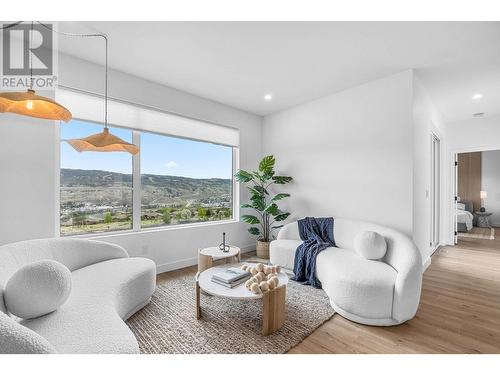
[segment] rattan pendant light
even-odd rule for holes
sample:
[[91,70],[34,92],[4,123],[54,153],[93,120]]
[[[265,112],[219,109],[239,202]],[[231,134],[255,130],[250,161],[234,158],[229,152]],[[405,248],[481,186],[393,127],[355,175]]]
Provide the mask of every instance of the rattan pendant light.
[[105,43],[105,86],[104,105],[105,109],[104,114],[104,127],[103,132],[94,134],[84,138],[64,140],[69,144],[78,152],[90,151],[99,152],[128,152],[133,155],[137,154],[139,152],[139,148],[135,145],[127,142],[116,136],[109,133],[108,124],[108,40],[106,34],[73,34],[56,31],[58,33],[69,36],[92,37],[100,37],[104,39]]
[[[8,92],[0,93],[0,112],[9,112],[37,118],[53,120],[61,120],[67,122],[72,119],[72,115],[70,111],[63,106],[51,99],[43,96],[37,95],[33,89],[32,59],[30,53],[30,88],[25,92]],[[31,23],[31,32],[29,35],[29,43],[30,49],[32,44],[33,22]],[[20,22],[13,24],[3,28],[12,27]]]

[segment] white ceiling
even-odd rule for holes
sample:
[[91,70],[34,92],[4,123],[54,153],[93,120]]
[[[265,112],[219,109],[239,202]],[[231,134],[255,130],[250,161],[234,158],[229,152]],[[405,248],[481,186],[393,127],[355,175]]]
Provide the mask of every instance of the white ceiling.
[[[58,26],[61,31],[81,32],[94,31],[105,32],[109,37],[109,63],[112,68],[233,106],[260,115],[266,115],[317,98],[410,68],[415,68],[445,120],[451,121],[469,118],[473,112],[500,113],[500,22],[258,22],[63,22]],[[58,45],[63,52],[97,63],[103,63],[102,44],[92,40],[61,37]],[[477,92],[484,93],[484,99],[474,102],[470,97]],[[269,92],[274,98],[268,102],[262,97]]]

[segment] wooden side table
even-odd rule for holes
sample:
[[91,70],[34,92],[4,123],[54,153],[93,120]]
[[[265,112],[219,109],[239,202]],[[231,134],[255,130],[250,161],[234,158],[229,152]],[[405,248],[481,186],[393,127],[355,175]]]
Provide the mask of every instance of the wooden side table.
[[478,227],[487,228],[491,228],[491,225],[489,221],[489,216],[491,216],[493,214],[489,212],[475,212],[475,214],[477,217],[477,225]]
[[239,263],[241,260],[241,252],[239,247],[234,246],[230,246],[229,251],[225,252],[221,251],[218,247],[209,247],[202,249],[198,250],[198,273],[202,272],[207,269],[212,267],[214,260],[222,259],[226,259],[226,263],[234,262]]

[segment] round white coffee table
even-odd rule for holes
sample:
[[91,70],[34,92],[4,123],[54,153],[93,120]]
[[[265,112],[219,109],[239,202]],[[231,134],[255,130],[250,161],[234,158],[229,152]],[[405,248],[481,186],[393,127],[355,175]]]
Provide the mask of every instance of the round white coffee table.
[[214,296],[225,298],[244,300],[249,300],[262,299],[262,335],[268,335],[276,331],[282,327],[285,319],[285,308],[286,286],[288,283],[288,276],[283,272],[278,273],[279,283],[278,287],[270,291],[257,295],[248,290],[243,283],[233,288],[228,288],[213,282],[211,280],[213,274],[225,268],[231,267],[238,267],[242,264],[250,264],[248,263],[243,263],[239,264],[227,265],[212,267],[196,275],[196,315],[197,319],[201,319],[200,290]]
[[229,246],[229,250],[226,252],[224,252],[217,247],[210,247],[204,248],[199,250],[198,255],[198,272],[201,272],[207,269],[212,267],[214,260],[226,259],[226,263],[232,262],[240,262],[241,260],[240,248],[235,246]]

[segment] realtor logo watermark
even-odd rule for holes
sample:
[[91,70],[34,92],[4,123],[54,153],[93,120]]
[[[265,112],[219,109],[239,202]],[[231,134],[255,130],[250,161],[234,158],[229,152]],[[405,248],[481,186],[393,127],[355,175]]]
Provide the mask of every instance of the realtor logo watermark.
[[23,23],[15,25],[4,23],[2,25],[2,49],[1,47],[0,88],[4,91],[23,91],[31,87],[35,90],[55,90],[57,79],[57,58],[56,39],[52,31],[53,24],[39,24]]

